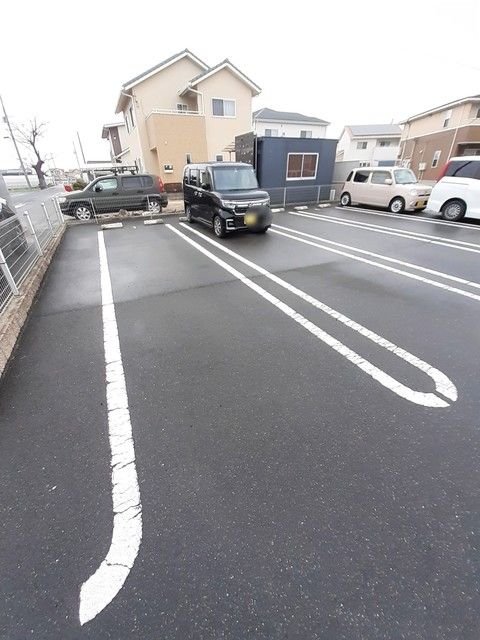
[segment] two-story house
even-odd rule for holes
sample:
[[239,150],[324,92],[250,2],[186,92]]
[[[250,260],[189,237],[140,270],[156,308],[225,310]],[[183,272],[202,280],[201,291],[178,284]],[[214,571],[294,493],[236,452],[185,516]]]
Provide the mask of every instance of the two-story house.
[[125,122],[116,122],[118,123],[105,124],[102,128],[102,139],[108,140],[110,157],[113,163],[122,163],[126,165],[134,164],[130,162],[130,150],[128,146],[126,126]]
[[400,146],[401,128],[396,124],[375,124],[371,125],[346,125],[338,142],[336,160],[338,162],[354,162],[361,166],[392,166],[396,162]]
[[475,95],[457,100],[431,109],[427,111],[411,116],[402,123],[404,127],[402,135],[399,156],[401,163],[409,167],[417,174],[420,179],[433,181],[437,179],[442,166],[452,157],[464,155],[480,155],[480,95]]
[[258,136],[273,137],[325,138],[327,128],[330,123],[317,117],[309,116],[294,112],[277,111],[269,108],[264,108],[253,112],[253,130]]
[[166,184],[180,185],[185,164],[193,162],[230,160],[235,136],[251,129],[252,107],[252,97],[260,93],[260,88],[227,59],[211,68],[187,49],[185,49],[125,83],[121,89],[116,111],[123,114],[126,127],[126,141],[131,161],[136,163],[140,170],[158,174]]

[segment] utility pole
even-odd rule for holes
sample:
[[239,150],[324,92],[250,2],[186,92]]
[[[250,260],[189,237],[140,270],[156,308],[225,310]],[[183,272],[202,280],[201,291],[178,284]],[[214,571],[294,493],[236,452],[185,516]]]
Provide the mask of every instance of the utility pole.
[[18,146],[12,129],[10,124],[2,97],[0,96],[0,100],[2,107],[4,116],[4,120],[8,127],[10,134],[12,140],[20,163],[21,168],[25,177],[28,187],[32,188],[27,172],[20,154]]
[[86,165],[86,162],[84,153],[82,144],[79,133],[77,130],[77,136],[81,153],[84,165]]
[[78,156],[77,151],[75,146],[75,142],[73,140],[73,148],[74,154],[76,158],[77,162],[79,168],[82,168],[81,167]]

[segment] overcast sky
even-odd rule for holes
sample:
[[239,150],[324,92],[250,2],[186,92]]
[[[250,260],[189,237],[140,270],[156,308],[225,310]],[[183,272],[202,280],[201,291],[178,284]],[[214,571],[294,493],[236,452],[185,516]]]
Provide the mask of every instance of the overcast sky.
[[[53,154],[57,167],[76,167],[72,144],[78,129],[88,160],[108,159],[108,144],[101,140],[102,123],[118,120],[114,111],[121,83],[186,47],[211,66],[227,57],[263,89],[259,97],[254,99],[253,108],[267,107],[301,112],[331,121],[329,137],[338,137],[344,124],[388,123],[453,99],[480,93],[480,0],[330,0],[288,3],[256,0],[188,2],[84,0],[78,4],[44,0],[17,1],[3,0],[0,12],[0,91],[12,121],[19,123],[35,115],[49,125],[41,146],[45,154]],[[0,140],[0,168],[19,166],[10,140],[4,138],[3,128]]]

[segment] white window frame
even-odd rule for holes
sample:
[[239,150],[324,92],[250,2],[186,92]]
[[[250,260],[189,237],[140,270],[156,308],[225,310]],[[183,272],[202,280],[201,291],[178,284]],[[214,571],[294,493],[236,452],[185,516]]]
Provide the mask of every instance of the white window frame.
[[[313,133],[312,130],[300,130],[300,138],[308,139],[312,138]],[[306,135],[302,135],[303,132]]]
[[359,162],[359,168],[363,168],[370,167],[370,161],[363,161]]
[[448,128],[449,123],[452,115],[452,109],[450,109],[445,112],[444,122],[443,123],[443,127],[441,128]]
[[[286,173],[286,181],[312,180],[315,180],[317,176],[319,154],[311,152],[305,151],[307,152],[290,152],[287,154]],[[307,155],[311,155],[316,156],[315,172],[314,176],[308,177],[288,177],[289,157],[292,155],[302,155],[302,164],[301,171],[303,174],[304,156]]]
[[387,148],[391,146],[391,142],[390,140],[380,139],[382,140],[378,140],[378,146],[381,148]]
[[438,167],[441,155],[441,150],[436,150],[433,155],[432,159],[431,168],[435,168]]
[[188,111],[188,104],[182,103],[177,103],[177,111],[181,112],[186,111]]
[[[220,97],[216,97],[212,96],[211,101],[212,117],[219,118],[226,118],[233,119],[237,117],[236,103],[236,99]],[[234,114],[233,116],[227,115],[217,115],[213,114],[213,100],[220,100],[224,102],[226,101],[235,103],[234,104]]]
[[[279,130],[277,129],[269,128],[265,128],[264,133],[265,136],[268,137],[278,137],[278,134]],[[267,133],[268,130],[271,133]]]
[[357,141],[357,150],[366,150],[368,147],[368,141],[361,140],[363,141]]

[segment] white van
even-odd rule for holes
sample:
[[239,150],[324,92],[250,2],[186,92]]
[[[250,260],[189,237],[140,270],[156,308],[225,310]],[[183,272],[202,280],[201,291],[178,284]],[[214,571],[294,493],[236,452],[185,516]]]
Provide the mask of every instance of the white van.
[[428,208],[434,212],[441,213],[444,219],[450,221],[457,221],[462,219],[466,213],[469,217],[480,219],[480,156],[464,156],[451,158],[443,168],[439,180],[432,190],[428,203]]
[[410,211],[424,210],[432,187],[418,183],[416,176],[410,169],[399,167],[367,167],[353,170],[348,176],[344,184],[340,200],[341,206],[347,206],[354,203],[388,208],[392,213],[399,213],[405,210]]

